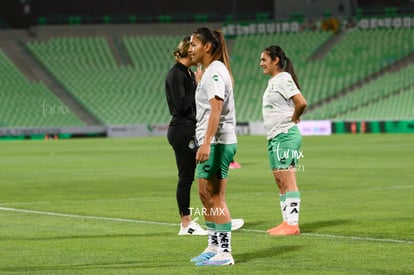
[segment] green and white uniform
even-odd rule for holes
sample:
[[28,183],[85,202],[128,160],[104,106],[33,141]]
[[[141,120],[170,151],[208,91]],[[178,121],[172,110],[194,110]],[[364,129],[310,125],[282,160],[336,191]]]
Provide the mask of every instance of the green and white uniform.
[[273,169],[285,169],[291,166],[295,166],[300,155],[301,135],[295,123],[291,120],[295,107],[292,98],[295,95],[301,93],[290,74],[286,72],[281,72],[269,79],[267,87],[263,95],[263,103],[262,110],[264,126],[268,141],[268,151],[270,164]]
[[267,140],[271,139],[281,133],[287,133],[288,130],[296,125],[291,119],[294,112],[294,105],[292,97],[300,92],[290,74],[286,72],[282,72],[269,79],[268,84],[263,96],[263,103],[262,110],[265,130],[267,135]]
[[197,120],[196,129],[196,137],[199,145],[203,143],[205,136],[211,111],[210,100],[217,97],[223,100],[223,106],[217,131],[215,136],[211,141],[212,148],[209,160],[204,163],[197,165],[196,178],[210,178],[214,173],[220,178],[226,178],[229,164],[232,160],[237,149],[236,120],[232,79],[224,63],[217,61],[213,61],[206,69],[196,90],[196,116]]
[[[304,156],[300,150],[302,138],[299,130],[295,123],[291,120],[295,107],[292,97],[300,92],[290,74],[286,72],[281,72],[273,77],[268,81],[268,85],[263,96],[263,104],[262,108],[264,123],[268,141],[268,154],[270,165],[272,170],[289,170],[297,166],[299,158]],[[283,220],[290,225],[298,225],[301,199],[300,198],[300,192],[295,191],[290,193],[290,191],[280,195],[280,204]]]
[[196,129],[196,136],[199,144],[202,144],[207,128],[211,109],[209,100],[217,96],[223,100],[223,109],[220,118],[219,126],[214,139],[210,143],[230,144],[237,143],[236,130],[236,122],[232,80],[226,67],[221,61],[213,61],[206,69],[201,80],[196,89],[196,116],[197,120]]

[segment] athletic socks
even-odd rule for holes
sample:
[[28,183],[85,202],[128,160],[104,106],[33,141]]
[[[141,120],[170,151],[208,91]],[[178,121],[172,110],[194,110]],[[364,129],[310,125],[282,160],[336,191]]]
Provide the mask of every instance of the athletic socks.
[[216,230],[216,224],[213,222],[206,221],[206,223],[208,234],[208,247],[212,249],[210,250],[215,250],[217,251],[218,244]]
[[231,253],[231,222],[223,224],[215,224],[216,228],[217,239],[218,247],[218,252],[227,252]]
[[217,224],[213,222],[206,221],[206,223],[208,234],[208,246],[206,250],[219,253],[220,252],[231,252],[231,226],[232,226],[231,222],[223,224]]
[[286,205],[285,200],[286,202],[286,194],[279,194],[280,201],[281,215],[282,213],[283,222],[287,222]]
[[286,198],[285,202],[286,208],[285,213],[286,211],[287,223],[290,225],[298,225],[299,221],[300,201],[300,192],[286,192]]

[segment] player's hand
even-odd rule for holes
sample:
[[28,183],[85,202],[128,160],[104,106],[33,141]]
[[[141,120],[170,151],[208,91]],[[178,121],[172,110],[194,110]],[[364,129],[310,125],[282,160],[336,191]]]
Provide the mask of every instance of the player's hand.
[[296,124],[297,124],[301,121],[300,118],[296,118],[292,117],[292,121]]
[[196,155],[196,163],[202,163],[208,160],[209,159],[210,151],[210,145],[206,144],[202,144],[198,149]]

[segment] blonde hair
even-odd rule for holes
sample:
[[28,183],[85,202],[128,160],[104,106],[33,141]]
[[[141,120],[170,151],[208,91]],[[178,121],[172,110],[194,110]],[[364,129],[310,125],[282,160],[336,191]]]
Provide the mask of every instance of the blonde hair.
[[179,59],[186,57],[188,57],[188,52],[190,45],[190,36],[186,36],[181,40],[173,54],[177,62],[179,61]]

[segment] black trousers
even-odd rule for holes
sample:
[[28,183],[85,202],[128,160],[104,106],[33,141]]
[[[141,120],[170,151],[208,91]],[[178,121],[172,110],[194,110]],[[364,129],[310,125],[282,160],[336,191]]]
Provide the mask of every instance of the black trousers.
[[179,210],[180,216],[190,215],[190,198],[192,182],[194,181],[194,176],[196,165],[195,158],[196,154],[193,145],[193,141],[195,133],[195,125],[191,124],[185,124],[183,125],[175,125],[169,127],[167,136],[170,144],[174,150],[175,154],[176,162],[178,173],[178,181],[176,191],[176,197]]

